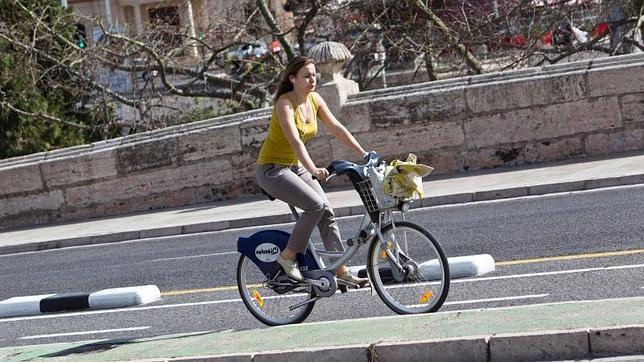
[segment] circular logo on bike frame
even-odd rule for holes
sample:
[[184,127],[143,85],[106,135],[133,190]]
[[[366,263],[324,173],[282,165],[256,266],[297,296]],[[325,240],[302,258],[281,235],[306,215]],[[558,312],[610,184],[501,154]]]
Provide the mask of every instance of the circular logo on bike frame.
[[277,260],[280,250],[278,246],[274,244],[270,243],[262,243],[256,247],[255,251],[255,255],[260,261],[265,262],[274,262]]

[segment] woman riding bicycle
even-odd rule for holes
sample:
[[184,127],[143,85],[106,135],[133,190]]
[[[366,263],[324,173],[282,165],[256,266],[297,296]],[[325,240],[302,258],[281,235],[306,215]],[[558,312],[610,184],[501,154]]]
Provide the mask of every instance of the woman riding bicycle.
[[[351,134],[334,116],[320,95],[314,92],[316,85],[316,69],[313,59],[301,56],[294,58],[284,71],[278,85],[267,137],[264,141],[257,161],[258,167],[256,175],[259,185],[270,195],[304,211],[296,223],[287,245],[276,260],[290,278],[301,281],[303,277],[296,262],[296,254],[305,252],[312,230],[317,225],[326,250],[343,251],[340,234],[333,211],[325,194],[317,180],[325,180],[329,175],[328,170],[315,165],[306,148],[306,143],[316,135],[318,116],[330,133],[361,157],[367,154]],[[346,266],[342,265],[336,271],[336,276],[340,279],[356,285],[365,286],[369,281],[365,278],[359,278],[351,274]]]

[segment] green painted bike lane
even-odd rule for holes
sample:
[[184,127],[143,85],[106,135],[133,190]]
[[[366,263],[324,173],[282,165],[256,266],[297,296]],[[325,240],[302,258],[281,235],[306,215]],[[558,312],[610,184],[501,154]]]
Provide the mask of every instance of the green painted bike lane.
[[106,361],[166,359],[195,356],[212,356],[230,354],[251,354],[260,352],[345,346],[370,345],[382,342],[389,342],[482,336],[512,333],[537,334],[542,331],[561,331],[632,325],[644,325],[644,297],[576,302],[572,302],[436,313],[432,314],[382,317],[336,321],[307,323],[295,325],[250,330],[228,331],[162,336],[152,338],[129,340],[99,340],[91,342],[0,348],[0,361],[24,361],[32,359],[45,359],[71,361]]

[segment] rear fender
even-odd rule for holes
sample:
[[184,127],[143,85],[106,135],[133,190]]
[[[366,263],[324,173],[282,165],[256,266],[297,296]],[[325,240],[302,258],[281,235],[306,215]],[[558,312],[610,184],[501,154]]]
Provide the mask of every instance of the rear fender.
[[[279,254],[286,246],[290,237],[289,233],[278,230],[264,230],[253,234],[248,237],[239,237],[237,243],[237,248],[238,252],[252,260],[269,279],[273,278],[280,269],[276,261]],[[297,260],[301,271],[317,270],[319,268],[312,254],[307,250],[305,254],[297,254]]]

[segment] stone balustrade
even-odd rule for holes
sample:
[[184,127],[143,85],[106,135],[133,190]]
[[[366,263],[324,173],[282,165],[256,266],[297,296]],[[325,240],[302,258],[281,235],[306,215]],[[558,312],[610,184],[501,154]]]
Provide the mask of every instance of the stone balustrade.
[[[403,158],[410,152],[418,154],[420,162],[434,166],[437,174],[590,156],[599,156],[644,149],[644,55],[629,55],[587,61],[460,78],[364,92],[350,96],[337,115],[365,148],[376,150],[387,158]],[[60,221],[113,215],[242,197],[258,191],[254,179],[254,162],[267,129],[271,109],[262,109],[86,145],[0,161],[0,229]],[[308,147],[317,163],[323,166],[333,159],[356,159],[348,150],[323,132]]]

